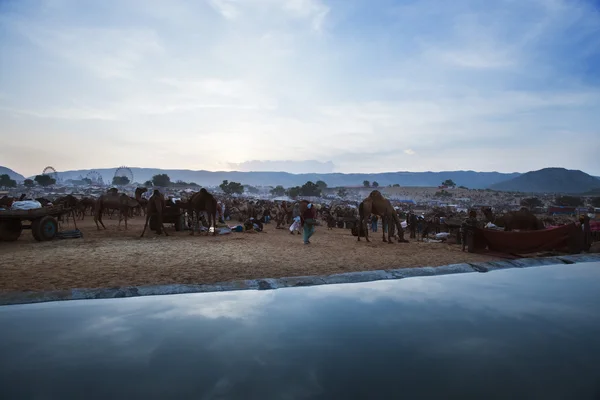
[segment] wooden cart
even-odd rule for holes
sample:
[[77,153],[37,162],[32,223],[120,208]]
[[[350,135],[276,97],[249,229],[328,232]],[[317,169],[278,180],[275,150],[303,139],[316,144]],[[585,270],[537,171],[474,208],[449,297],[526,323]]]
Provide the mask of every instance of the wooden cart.
[[[31,229],[33,237],[38,241],[46,241],[54,239],[58,232],[58,219],[64,215],[71,213],[74,216],[73,210],[62,206],[54,206],[28,210],[0,210],[0,241],[16,241],[20,236],[23,229]],[[31,224],[24,224],[27,220]]]

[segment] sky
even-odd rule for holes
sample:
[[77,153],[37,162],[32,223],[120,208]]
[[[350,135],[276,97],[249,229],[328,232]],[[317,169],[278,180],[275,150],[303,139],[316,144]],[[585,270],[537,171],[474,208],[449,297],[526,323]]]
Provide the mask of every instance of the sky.
[[553,166],[577,169],[600,176],[600,0],[397,0],[42,0],[0,0],[0,164],[27,176],[39,173],[49,164],[59,171],[127,166],[183,169],[309,172],[370,172],[464,170],[522,172]]

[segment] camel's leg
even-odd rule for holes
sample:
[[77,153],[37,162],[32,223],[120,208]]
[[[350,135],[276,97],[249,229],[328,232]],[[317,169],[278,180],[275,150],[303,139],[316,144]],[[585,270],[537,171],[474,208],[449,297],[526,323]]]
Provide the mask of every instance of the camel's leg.
[[213,236],[216,236],[216,212],[212,214],[213,224],[212,222],[213,226]]
[[191,215],[191,221],[192,225],[191,227],[191,231],[190,235],[194,235],[195,234],[195,230],[196,222],[194,219],[194,210],[192,210],[190,211]]
[[146,216],[146,219],[144,227],[142,233],[140,237],[143,237],[146,229],[147,229],[148,224],[149,222],[150,216],[148,213]]
[[393,218],[393,216],[391,216],[385,219],[389,220],[388,225],[388,244],[392,244],[394,243],[392,239],[394,237],[395,233],[395,222]]
[[[389,231],[389,224],[386,217],[385,216],[381,216],[382,226],[382,238],[383,242],[387,242],[388,241],[386,238],[386,226]],[[390,237],[388,233],[388,238]]]
[[165,236],[169,236],[163,224],[163,216],[162,212],[159,212],[157,217],[158,219],[159,224],[163,232],[164,232]]

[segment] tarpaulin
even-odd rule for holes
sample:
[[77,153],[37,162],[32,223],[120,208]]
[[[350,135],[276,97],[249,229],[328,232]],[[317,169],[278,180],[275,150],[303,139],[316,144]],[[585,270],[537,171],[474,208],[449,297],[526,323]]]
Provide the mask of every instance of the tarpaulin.
[[482,240],[477,240],[479,248],[484,241],[489,250],[505,253],[515,253],[522,254],[556,250],[556,251],[575,252],[580,252],[583,241],[583,233],[580,226],[572,223],[546,230],[510,232],[475,228],[475,237]]

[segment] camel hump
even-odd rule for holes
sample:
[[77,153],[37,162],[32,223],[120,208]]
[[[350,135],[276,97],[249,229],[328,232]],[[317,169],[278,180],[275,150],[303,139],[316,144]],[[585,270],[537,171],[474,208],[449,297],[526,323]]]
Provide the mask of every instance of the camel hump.
[[153,191],[153,196],[160,196],[160,191],[156,189]]
[[205,188],[201,188],[200,191],[200,193],[204,194],[208,194],[208,192]]

